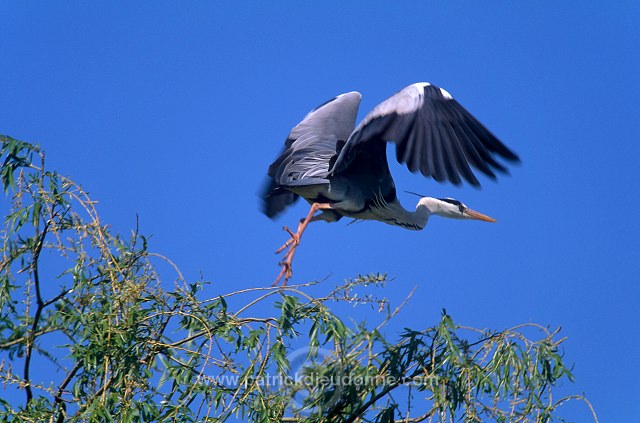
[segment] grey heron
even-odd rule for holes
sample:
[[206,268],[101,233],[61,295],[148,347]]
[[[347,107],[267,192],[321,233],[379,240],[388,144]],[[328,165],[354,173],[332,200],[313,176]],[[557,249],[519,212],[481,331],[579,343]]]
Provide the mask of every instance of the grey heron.
[[268,180],[263,193],[263,212],[272,219],[301,197],[312,205],[307,217],[302,219],[295,233],[285,226],[291,237],[276,253],[280,253],[289,248],[280,264],[282,268],[274,284],[283,279],[285,285],[292,275],[292,259],[304,230],[310,222],[321,220],[333,223],[344,216],[356,219],[375,220],[413,230],[423,230],[431,214],[456,219],[470,219],[495,222],[492,218],[470,209],[460,201],[449,198],[421,197],[414,212],[403,208],[396,195],[396,188],[388,167],[386,148],[387,142],[395,142],[397,162],[405,164],[412,173],[418,172],[439,182],[448,181],[458,186],[463,179],[473,186],[481,186],[471,168],[476,169],[492,179],[496,178],[494,170],[507,173],[506,167],[495,160],[497,156],[512,162],[519,162],[519,157],[502,143],[445,90],[429,83],[423,82],[409,85],[378,105],[355,128],[355,120],[362,95],[357,92],[346,93],[327,101],[310,112],[291,130],[281,154],[268,168]]

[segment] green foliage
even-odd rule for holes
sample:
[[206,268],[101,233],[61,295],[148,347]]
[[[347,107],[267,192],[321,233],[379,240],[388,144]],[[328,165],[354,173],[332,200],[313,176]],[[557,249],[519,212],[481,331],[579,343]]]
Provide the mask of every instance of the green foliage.
[[[150,251],[147,239],[135,230],[127,237],[115,236],[100,220],[94,200],[76,183],[44,167],[44,154],[35,146],[2,136],[0,177],[10,201],[6,211],[0,256],[0,383],[18,392],[25,400],[0,400],[0,421],[53,422],[61,421],[168,422],[219,422],[236,419],[255,422],[304,421],[308,422],[479,421],[548,422],[555,416],[559,405],[572,397],[552,401],[552,387],[573,377],[563,361],[558,334],[532,324],[494,333],[457,326],[446,312],[434,327],[406,330],[393,342],[382,336],[381,328],[399,313],[390,309],[385,299],[372,294],[388,283],[385,274],[362,275],[337,287],[321,298],[308,295],[312,284],[278,288],[257,288],[216,294],[207,300],[203,294],[216,288],[203,281],[187,282],[170,260]],[[350,328],[330,309],[334,303],[349,303],[359,307],[371,305],[383,321],[373,328],[363,322]],[[258,304],[269,305],[272,312],[265,316],[251,315]]]

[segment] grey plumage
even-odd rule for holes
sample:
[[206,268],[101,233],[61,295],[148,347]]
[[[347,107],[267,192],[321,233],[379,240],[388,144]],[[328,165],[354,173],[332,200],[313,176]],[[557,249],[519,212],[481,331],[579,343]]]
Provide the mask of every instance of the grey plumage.
[[297,199],[298,195],[288,189],[296,186],[328,183],[327,179],[331,159],[336,157],[337,145],[340,141],[345,142],[355,127],[355,121],[362,94],[355,92],[351,92],[336,97],[324,103],[308,113],[302,121],[292,129],[286,140],[284,149],[277,160],[270,166],[268,171],[269,179],[264,193],[265,202],[264,213],[270,217],[274,217]]
[[[473,172],[472,167],[491,178],[495,178],[494,171],[507,172],[506,167],[497,161],[496,156],[516,163],[519,158],[444,90],[427,83],[416,83],[405,88],[378,105],[355,128],[355,121],[361,97],[357,92],[346,93],[327,102],[310,112],[291,132],[285,142],[285,149],[268,170],[269,177],[263,193],[263,212],[270,217],[275,217],[302,195],[310,203],[316,202],[332,204],[332,210],[323,211],[325,220],[333,221],[343,216],[380,220],[414,229],[411,224],[387,217],[400,207],[386,158],[386,143],[393,142],[396,146],[396,158],[413,172],[419,172],[440,182],[447,181],[459,185],[463,179],[475,186],[481,185]],[[383,203],[388,210],[375,214]]]

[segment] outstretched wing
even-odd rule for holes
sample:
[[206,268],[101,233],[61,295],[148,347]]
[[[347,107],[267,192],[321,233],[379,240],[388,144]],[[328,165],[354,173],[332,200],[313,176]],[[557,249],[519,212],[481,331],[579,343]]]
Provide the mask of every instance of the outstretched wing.
[[[438,181],[448,180],[457,186],[461,181],[461,177],[474,186],[480,185],[471,168],[475,168],[491,178],[495,179],[494,169],[506,173],[507,169],[495,160],[495,155],[516,163],[520,159],[444,90],[425,82],[410,85],[378,105],[363,120],[355,130],[341,151],[331,171],[332,174],[340,174],[363,165],[359,160],[371,160],[371,152],[375,151],[378,156],[386,154],[384,146],[388,140],[396,143],[396,157],[399,163],[405,163],[411,172],[419,172]],[[377,158],[386,165],[386,156]]]
[[354,129],[356,117],[362,94],[355,92],[350,92],[336,97],[324,103],[308,113],[302,121],[294,127],[286,140],[284,149],[276,161],[271,164],[268,171],[268,179],[263,191],[263,212],[270,218],[274,217],[295,201],[298,196],[286,189],[288,187],[322,183],[326,183],[326,178],[331,164],[331,160],[336,158],[339,142],[340,146],[348,139]]

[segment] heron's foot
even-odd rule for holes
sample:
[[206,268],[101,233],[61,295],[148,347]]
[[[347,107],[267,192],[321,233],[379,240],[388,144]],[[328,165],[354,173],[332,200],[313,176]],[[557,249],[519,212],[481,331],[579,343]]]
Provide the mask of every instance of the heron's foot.
[[300,241],[300,238],[298,234],[294,233],[286,226],[284,226],[283,229],[284,230],[290,234],[291,238],[284,244],[279,248],[275,251],[275,254],[279,254],[284,251],[287,247],[289,247],[293,245],[298,245]]
[[283,229],[290,234],[291,238],[276,251],[276,254],[280,254],[286,249],[288,249],[282,260],[279,263],[281,270],[278,276],[272,285],[275,286],[282,281],[283,286],[287,284],[288,280],[292,277],[292,262],[295,251],[300,242],[300,234],[292,232],[288,227],[284,226]]
[[280,262],[281,270],[278,276],[272,285],[275,286],[282,281],[282,286],[285,286],[290,278],[292,277],[292,261],[293,255],[289,252],[285,255],[285,259]]
[[314,214],[319,210],[328,210],[333,208],[330,204],[313,203],[306,218],[301,220],[296,233],[295,233],[284,225],[283,229],[290,234],[291,238],[275,252],[279,254],[288,249],[279,265],[281,266],[281,270],[278,276],[272,286],[277,285],[281,280],[284,287],[292,276],[292,263],[293,257],[298,246],[302,235],[307,226],[310,222],[318,219],[314,219]]

